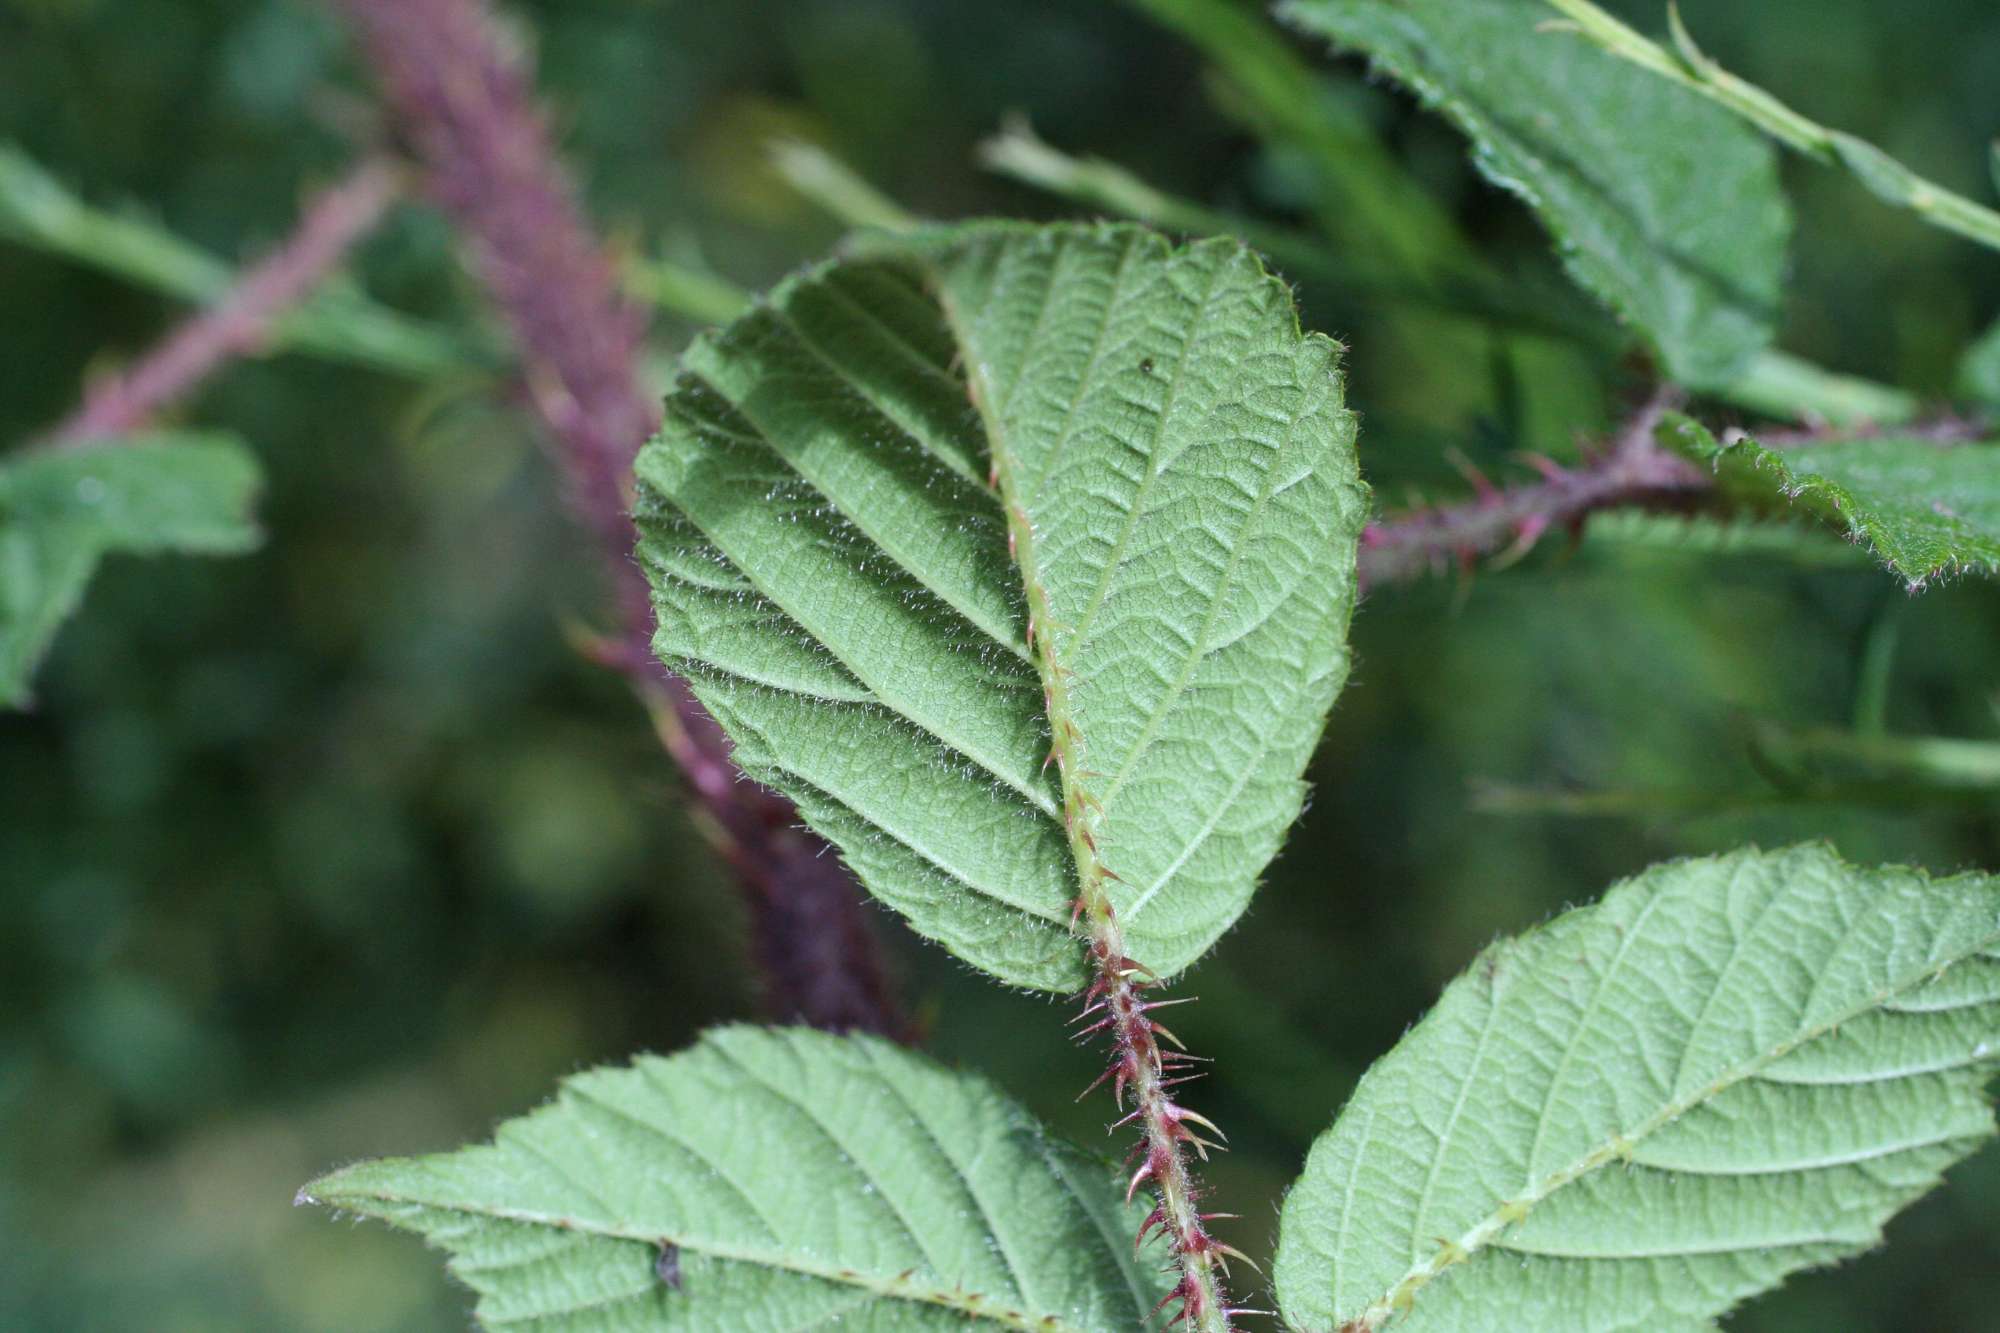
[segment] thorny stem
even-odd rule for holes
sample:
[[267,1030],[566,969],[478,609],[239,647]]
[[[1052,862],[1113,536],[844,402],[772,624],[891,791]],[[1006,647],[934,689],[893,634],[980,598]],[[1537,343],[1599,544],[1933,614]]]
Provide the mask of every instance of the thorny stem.
[[1653,432],[1674,398],[1666,391],[1657,394],[1622,429],[1609,449],[1576,469],[1565,469],[1546,459],[1533,460],[1542,473],[1541,481],[1498,488],[1472,473],[1479,496],[1459,504],[1410,511],[1371,523],[1363,532],[1358,555],[1358,577],[1363,589],[1403,581],[1448,568],[1468,568],[1482,557],[1505,551],[1504,559],[1522,556],[1549,530],[1573,529],[1594,511],[1619,505],[1681,503],[1712,485],[1707,473],[1656,443]]
[[736,870],[749,906],[757,955],[772,1016],[836,1030],[860,1028],[907,1038],[909,1029],[890,996],[874,935],[850,880],[816,840],[801,832],[789,803],[738,778],[724,733],[650,653],[653,615],[645,580],[631,556],[635,540],[627,488],[633,456],[657,424],[657,412],[637,373],[644,318],[618,294],[615,276],[555,160],[522,57],[504,48],[480,0],[328,0],[354,27],[404,135],[426,167],[427,187],[468,240],[475,265],[516,336],[530,398],[555,443],[572,510],[598,540],[620,627],[598,656],[626,675],[657,717],[664,741],[694,788],[704,829]]
[[[1498,555],[1497,565],[1509,564],[1527,554],[1547,533],[1578,531],[1593,513],[1618,507],[1680,512],[1697,507],[1714,490],[1714,476],[1658,443],[1655,434],[1663,413],[1679,402],[1678,391],[1664,387],[1625,424],[1607,447],[1587,454],[1580,465],[1568,469],[1538,455],[1527,460],[1542,474],[1539,481],[1496,487],[1468,464],[1465,469],[1478,494],[1457,504],[1414,508],[1385,516],[1364,529],[1358,554],[1358,579],[1363,589],[1413,580],[1429,573],[1472,569],[1480,560]],[[1800,430],[1758,430],[1753,437],[1768,448],[1785,449],[1874,438],[1923,441],[1943,447],[1989,438],[1991,425],[1976,417],[1946,414],[1915,422],[1877,427],[1826,426]]]
[[[1133,1107],[1113,1128],[1137,1123],[1141,1137],[1129,1160],[1135,1164],[1126,1199],[1144,1185],[1158,1201],[1140,1228],[1135,1248],[1157,1229],[1166,1237],[1180,1277],[1160,1306],[1180,1302],[1173,1320],[1201,1333],[1228,1333],[1232,1311],[1223,1283],[1229,1257],[1244,1256],[1208,1233],[1188,1149],[1205,1156],[1216,1145],[1202,1135],[1222,1135],[1209,1119],[1176,1103],[1169,1088],[1190,1078],[1195,1056],[1161,1046],[1162,1037],[1179,1047],[1179,1041],[1149,1013],[1168,1003],[1144,998],[1159,980],[1128,956],[1107,885],[1116,878],[1097,848],[1104,811],[1085,786],[1084,741],[1069,700],[1073,674],[1060,658],[1071,632],[1056,621],[1037,563],[1035,529],[1021,500],[1013,464],[992,416],[990,389],[976,368],[968,373],[968,388],[990,442],[992,465],[989,480],[1006,512],[1010,553],[1021,571],[1027,606],[1027,643],[1040,673],[1051,740],[1050,758],[1060,776],[1063,818],[1078,881],[1071,924],[1085,936],[1092,979],[1084,993],[1081,1039],[1108,1032],[1112,1045],[1111,1064],[1096,1083],[1111,1082],[1119,1111]],[[946,317],[957,323],[947,300]]]
[[1696,46],[1672,3],[1668,8],[1674,51],[1665,49],[1587,0],[1546,0],[1567,18],[1564,25],[1609,53],[1677,83],[1722,106],[1795,151],[1825,164],[1846,169],[1868,190],[1887,203],[1911,211],[1933,225],[1989,247],[2000,250],[2000,213],[1923,177],[1873,145],[1853,135],[1828,128],[1795,111],[1768,92],[1728,72]]
[[183,322],[128,370],[92,382],[79,408],[50,432],[51,443],[74,444],[129,433],[146,425],[160,410],[183,398],[220,367],[266,345],[279,318],[302,301],[342,260],[352,246],[375,226],[398,192],[400,172],[387,158],[365,158],[346,178],[313,198],[293,234],[272,253],[252,267],[215,305]]

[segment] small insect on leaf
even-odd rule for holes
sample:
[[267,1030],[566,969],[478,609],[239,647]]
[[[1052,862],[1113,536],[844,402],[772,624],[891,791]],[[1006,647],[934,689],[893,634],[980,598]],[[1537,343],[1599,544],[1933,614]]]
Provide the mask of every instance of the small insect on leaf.
[[677,1291],[682,1288],[682,1279],[680,1261],[680,1248],[671,1242],[665,1242],[655,1264],[655,1273],[661,1283]]

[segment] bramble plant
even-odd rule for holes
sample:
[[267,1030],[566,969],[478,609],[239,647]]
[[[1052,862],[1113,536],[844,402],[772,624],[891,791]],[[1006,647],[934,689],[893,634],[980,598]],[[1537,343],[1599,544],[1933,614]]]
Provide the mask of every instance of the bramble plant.
[[[993,168],[1089,208],[1096,221],[915,219],[818,149],[785,146],[785,175],[855,228],[839,248],[751,301],[703,273],[612,269],[555,170],[524,77],[470,0],[341,0],[415,162],[368,161],[312,231],[242,281],[150,379],[134,373],[49,445],[0,465],[0,696],[25,700],[30,670],[105,552],[243,549],[254,466],[234,441],[140,431],[163,401],[256,339],[428,373],[500,358],[486,339],[418,326],[348,290],[306,295],[407,169],[459,226],[521,349],[532,405],[557,443],[573,506],[606,554],[614,631],[591,645],[648,703],[754,913],[753,947],[788,1027],[722,1026],[682,1052],[583,1073],[479,1147],[334,1169],[298,1197],[419,1233],[444,1252],[486,1326],[549,1329],[1232,1329],[1263,1318],[1299,1331],[1708,1330],[1758,1292],[1879,1245],[1885,1225],[1994,1134],[1987,1087],[2000,1056],[2000,876],[1849,864],[1825,841],[1664,861],[1482,951],[1336,1109],[1281,1201],[1269,1274],[1246,1257],[1266,1219],[1219,1214],[1202,1175],[1227,1138],[1200,1103],[1203,1071],[1247,1054],[1181,1044],[1176,978],[1227,940],[1307,802],[1306,768],[1350,679],[1349,622],[1359,596],[1438,571],[1504,567],[1567,535],[1831,563],[1910,590],[2000,572],[2000,442],[1989,439],[1995,338],[1971,349],[1956,404],[1827,371],[1773,347],[1792,225],[1773,140],[1969,242],[2000,249],[2000,217],[1724,71],[1673,16],[1662,46],[1582,0],[1285,0],[1273,20],[1221,0],[1137,0],[1214,62],[1246,127],[1305,162],[1313,232],[1182,201],[1109,162],[1071,158],[1016,124],[986,146]],[[1347,407],[1341,343],[1304,325],[1288,276],[1588,349],[1629,392],[1627,419],[1579,458],[1502,487],[1470,468],[1464,500],[1384,508],[1366,486],[1369,426]],[[983,1076],[926,1057],[883,986],[867,922],[815,837],[909,930],[1001,985],[1065,998],[1122,1161],[1069,1145]],[[1481,172],[1531,209],[1577,290],[1497,267],[1317,79],[1279,25],[1371,65],[1457,127]],[[1949,754],[1775,731],[1763,744],[1774,765],[1920,766],[1937,789],[1958,780]],[[716,324],[683,351],[660,411],[639,386],[637,291]],[[25,159],[0,161],[17,184],[0,226],[46,245],[80,204]],[[209,281],[156,237],[110,230],[130,267]]]

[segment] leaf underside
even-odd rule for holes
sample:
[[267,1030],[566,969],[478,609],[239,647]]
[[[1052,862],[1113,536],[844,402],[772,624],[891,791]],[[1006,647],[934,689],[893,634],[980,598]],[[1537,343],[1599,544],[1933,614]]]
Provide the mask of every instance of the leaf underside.
[[1812,514],[1865,547],[1916,590],[1935,578],[1971,572],[1989,575],[2000,573],[2000,443],[1943,445],[1931,440],[1888,437],[1810,445],[1776,452],[1747,439],[1723,446],[1704,427],[1682,416],[1663,422],[1659,438],[1691,459],[1714,467],[1725,490],[1755,503]]
[[1539,0],[1287,0],[1279,13],[1299,29],[1369,54],[1378,68],[1452,120],[1473,142],[1475,163],[1490,180],[1527,201],[1550,231],[1571,276],[1648,336],[1672,378],[1701,388],[1726,384],[1772,339],[1792,219],[1779,186],[1773,147],[1724,111],[1664,79],[1639,75],[1620,59],[1546,24],[1552,12]]
[[222,435],[161,434],[127,437],[76,447],[32,450],[0,459],[0,708],[27,703],[32,672],[64,620],[75,610],[100,559],[107,554],[176,552],[226,554],[251,550],[260,538],[250,510],[260,481],[257,463],[242,442]]
[[300,1197],[418,1231],[451,1254],[449,1269],[476,1291],[481,1324],[568,1333],[632,1330],[802,1329],[829,1326],[898,1330],[979,1327],[1128,1333],[1166,1292],[1156,1256],[1131,1245],[1143,1208],[1124,1206],[1114,1169],[1048,1137],[1025,1113],[987,1084],[876,1038],[738,1027],[712,1031],[688,1052],[570,1078],[550,1106],[500,1126],[493,1143],[433,1157],[366,1162],[309,1184]]
[[1635,509],[1622,509],[1593,514],[1583,534],[1585,546],[1636,551],[1676,552],[1707,557],[1739,556],[1768,561],[1782,561],[1809,568],[1869,568],[1868,554],[1843,541],[1811,517],[1764,517],[1756,515],[1658,514]]
[[1286,1201],[1274,1277],[1281,1305],[1293,1326],[1438,1330],[1693,1330],[1794,1271],[1837,1261],[1878,1244],[1882,1225],[1994,1132],[1984,1085],[2000,1052],[2000,879],[1975,874],[1935,881],[1909,868],[1855,869],[1818,845],[1662,864],[1612,889],[1601,902],[1490,948],[1413,1031],[1365,1076]]
[[1300,333],[1288,291],[1238,244],[1211,240],[1178,248],[1137,227],[975,224],[888,242],[788,280],[755,310],[689,350],[659,436],[638,459],[640,556],[656,592],[659,653],[729,732],[744,770],[793,799],[806,821],[839,847],[870,891],[958,955],[1011,984],[1070,991],[1085,981],[1084,953],[1070,926],[1076,880],[1019,569],[990,472],[1004,463],[1019,482],[1054,623],[1036,628],[1068,676],[1088,797],[1102,811],[1100,841],[1130,955],[1163,976],[1191,963],[1238,917],[1303,801],[1302,771],[1346,671],[1355,545],[1366,512],[1332,342]]

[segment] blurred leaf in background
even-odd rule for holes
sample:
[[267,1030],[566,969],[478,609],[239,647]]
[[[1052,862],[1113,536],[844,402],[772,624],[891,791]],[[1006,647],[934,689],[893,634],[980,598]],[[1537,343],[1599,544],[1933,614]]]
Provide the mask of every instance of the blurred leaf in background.
[[[737,905],[630,693],[569,650],[563,628],[591,618],[599,588],[529,422],[487,362],[493,327],[438,215],[409,206],[356,252],[343,297],[438,335],[469,367],[414,374],[292,348],[233,368],[183,407],[185,420],[250,441],[264,476],[259,550],[227,560],[107,560],[36,678],[37,711],[1,717],[0,1228],[0,1326],[56,1330],[463,1329],[469,1300],[414,1243],[291,1209],[296,1184],[352,1158],[450,1149],[533,1107],[565,1072],[686,1045],[697,1028],[753,1012]],[[2000,869],[2000,820],[1978,791],[1938,801],[1776,800],[1697,810],[1645,806],[1596,820],[1475,810],[1474,782],[1563,790],[1771,790],[1743,717],[1797,730],[1850,727],[1872,698],[1885,736],[1996,741],[1994,587],[1968,578],[1910,598],[1878,569],[1594,536],[1494,574],[1374,592],[1354,619],[1355,670],[1313,768],[1314,801],[1246,917],[1188,977],[1180,1034],[1219,1062],[1204,1105],[1233,1135],[1212,1179],[1260,1260],[1275,1238],[1271,1204],[1354,1083],[1481,949],[1659,858],[1832,836],[1848,860]],[[536,54],[562,149],[614,244],[755,291],[834,244],[842,228],[766,174],[772,128],[829,150],[918,215],[1063,215],[1062,202],[984,170],[975,149],[1018,110],[1051,145],[1106,160],[1199,207],[1313,239],[1329,204],[1316,152],[1245,107],[1248,73],[1209,55],[1144,5],[627,1],[508,9]],[[133,217],[232,268],[285,234],[303,192],[341,170],[367,89],[335,24],[304,0],[0,0],[0,128],[72,198],[107,216]],[[1280,259],[1310,326],[1343,338],[1364,469],[1386,502],[1465,489],[1446,449],[1498,477],[1526,450],[1572,461],[1630,386],[1612,351],[1348,283],[1337,251],[1316,270]],[[1982,199],[2000,20],[1987,0],[1773,0],[1755,7],[1693,0],[1682,7],[1710,55]],[[1778,167],[1797,222],[1776,333],[1788,353],[1931,398],[1952,391],[1966,352],[2000,313],[2000,260],[1877,202],[1840,174],[1791,158]],[[1888,1249],[1767,1296],[1730,1320],[1738,1330],[1984,1328],[2000,1298],[2000,1162],[1985,1153],[1891,1228]],[[91,370],[144,348],[204,293],[139,283],[6,232],[0,286],[17,317],[0,329],[0,449],[13,450],[68,411]],[[1383,187],[1499,274],[1557,276],[1541,224],[1469,164],[1462,135],[1405,95],[1242,5],[1401,185]],[[895,959],[942,1062],[973,1065],[1058,1131],[1102,1142],[1102,1108],[1072,1100],[1097,1072],[1045,1000],[999,990],[907,939]],[[663,313],[652,334],[666,368],[694,322]],[[1657,28],[1656,6],[1633,2],[1620,15]]]
[[32,449],[0,457],[0,707],[22,705],[29,699],[31,673],[65,619],[74,612],[101,558],[110,554],[198,553],[235,554],[253,548],[259,535],[249,513],[258,482],[256,459],[242,442],[226,436],[147,436],[93,441],[81,447]]

